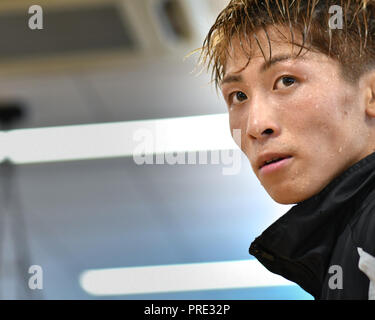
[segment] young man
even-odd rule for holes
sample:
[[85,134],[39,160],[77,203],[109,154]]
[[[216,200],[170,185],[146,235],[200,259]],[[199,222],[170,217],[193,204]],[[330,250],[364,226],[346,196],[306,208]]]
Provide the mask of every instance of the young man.
[[248,158],[255,174],[269,195],[280,204],[297,204],[254,240],[249,250],[266,268],[298,284],[317,299],[375,299],[375,62],[375,1],[287,0],[232,0],[220,14],[206,37],[201,53],[202,62],[212,69],[213,79],[221,90],[228,107],[231,131],[241,129],[241,148]]

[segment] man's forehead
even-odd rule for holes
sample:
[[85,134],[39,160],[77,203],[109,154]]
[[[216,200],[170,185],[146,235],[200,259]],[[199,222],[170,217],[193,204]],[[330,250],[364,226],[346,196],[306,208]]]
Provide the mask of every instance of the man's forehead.
[[[246,54],[241,48],[237,48],[235,55],[229,55],[227,58],[224,70],[225,72],[224,76],[228,74],[233,74],[241,72],[245,66],[255,65],[259,65],[259,70],[257,71],[263,72],[270,66],[277,62],[297,57],[300,50],[291,47],[295,47],[290,44],[284,43],[277,43],[272,48],[272,53],[264,52],[262,53],[260,49],[249,55]],[[304,54],[300,54],[301,58]]]
[[[291,35],[290,29],[283,26],[271,26],[265,30],[260,30],[250,35],[244,36],[240,38],[237,36],[232,39],[228,54],[225,59],[224,67],[225,73],[235,72],[235,69],[239,70],[251,60],[251,62],[261,63],[268,60],[277,55],[284,55],[288,54],[292,56],[300,53],[302,44],[301,38],[296,34]],[[294,43],[299,43],[301,41],[301,45],[297,45]],[[304,47],[301,52],[306,51]]]

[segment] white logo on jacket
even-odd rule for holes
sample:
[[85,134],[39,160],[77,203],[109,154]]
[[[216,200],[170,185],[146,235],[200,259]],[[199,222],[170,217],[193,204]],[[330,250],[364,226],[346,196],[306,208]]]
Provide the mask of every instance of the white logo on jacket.
[[360,270],[366,274],[370,281],[369,288],[369,300],[375,300],[375,257],[367,253],[361,248],[357,248],[360,257],[358,265]]

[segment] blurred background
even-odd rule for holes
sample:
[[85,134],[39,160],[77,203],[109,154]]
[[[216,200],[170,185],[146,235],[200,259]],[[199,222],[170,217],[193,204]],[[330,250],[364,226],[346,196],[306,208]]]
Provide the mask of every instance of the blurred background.
[[[177,281],[172,274],[168,278],[168,267],[200,267],[225,262],[251,261],[253,257],[248,254],[249,244],[268,226],[290,208],[273,203],[256,179],[247,160],[241,155],[241,171],[234,175],[223,175],[221,164],[161,164],[137,165],[131,155],[71,157],[65,155],[90,125],[121,123],[126,127],[129,123],[141,125],[145,121],[226,114],[225,104],[210,82],[210,75],[196,71],[197,54],[185,59],[189,52],[200,47],[209,28],[229,0],[73,0],[37,1],[43,12],[43,22],[37,20],[38,11],[28,11],[34,2],[23,0],[2,0],[0,4],[0,112],[2,129],[0,141],[1,168],[0,239],[0,299],[312,299],[310,295],[293,284],[267,285],[253,281],[247,286],[225,285],[214,288],[203,284],[199,289],[187,286],[199,273],[187,273],[174,288],[167,283]],[[95,285],[101,281],[94,276],[85,280],[84,275],[93,270],[113,270],[124,270],[130,278],[117,280],[133,284],[133,290],[125,287],[116,291],[95,291]],[[93,134],[88,136],[92,150],[132,138],[119,134],[105,140]],[[42,156],[29,160],[27,154],[41,155],[45,139],[60,152],[61,158],[43,160]],[[41,266],[42,289],[30,289],[31,265]],[[165,287],[142,278],[144,267],[151,267],[155,279],[164,279]],[[189,138],[196,128],[192,125],[182,133]],[[23,137],[10,143],[11,131]],[[71,126],[78,129],[73,135],[64,135]],[[16,161],[10,152],[26,154]],[[219,129],[230,137],[229,126],[224,126]],[[52,130],[60,126],[64,130],[58,136]],[[40,128],[45,129],[40,137],[34,134]],[[206,133],[212,129],[207,121]]]

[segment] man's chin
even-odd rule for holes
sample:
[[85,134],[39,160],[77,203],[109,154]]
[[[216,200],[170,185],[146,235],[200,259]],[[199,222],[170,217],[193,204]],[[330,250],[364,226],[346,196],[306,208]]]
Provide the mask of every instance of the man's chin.
[[295,192],[291,191],[275,192],[277,191],[271,192],[266,189],[267,192],[274,201],[280,204],[287,205],[296,204],[305,200],[308,198],[306,195],[296,194]]

